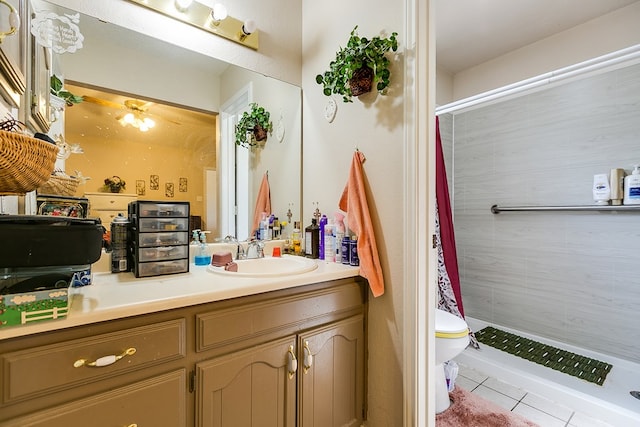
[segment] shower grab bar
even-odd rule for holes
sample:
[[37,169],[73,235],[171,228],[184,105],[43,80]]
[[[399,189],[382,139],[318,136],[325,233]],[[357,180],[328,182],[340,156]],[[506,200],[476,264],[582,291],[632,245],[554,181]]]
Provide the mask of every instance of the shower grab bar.
[[493,214],[498,214],[502,212],[524,212],[547,211],[640,211],[640,205],[629,205],[607,206],[589,205],[559,206],[502,206],[494,205],[490,207]]

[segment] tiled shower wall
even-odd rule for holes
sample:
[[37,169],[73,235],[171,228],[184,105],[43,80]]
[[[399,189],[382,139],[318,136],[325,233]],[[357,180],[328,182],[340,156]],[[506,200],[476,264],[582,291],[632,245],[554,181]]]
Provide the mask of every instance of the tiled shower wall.
[[508,212],[495,215],[490,212],[491,205],[592,205],[592,176],[621,166],[629,173],[635,163],[640,163],[640,65],[634,65],[553,87],[534,93],[441,119],[444,136],[453,136],[453,177],[454,218],[464,307],[469,316],[634,361],[640,361],[640,212]]

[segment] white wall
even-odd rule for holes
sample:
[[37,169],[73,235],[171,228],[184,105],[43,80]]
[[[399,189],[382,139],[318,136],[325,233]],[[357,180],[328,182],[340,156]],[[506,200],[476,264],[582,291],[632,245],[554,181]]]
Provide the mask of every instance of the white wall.
[[[449,101],[458,100],[548,72],[630,46],[640,43],[640,31],[638,25],[640,21],[640,1],[626,7],[540,41],[487,62],[458,73],[453,78],[453,96]],[[444,98],[438,101],[447,102]]]
[[[402,348],[404,256],[403,252],[404,184],[403,175],[404,127],[403,103],[410,101],[403,98],[403,55],[393,64],[389,95],[370,101],[355,99],[353,103],[345,104],[337,96],[338,109],[334,123],[328,123],[322,115],[327,99],[322,92],[322,87],[315,82],[315,76],[324,72],[340,46],[344,46],[353,28],[357,23],[360,36],[377,36],[382,31],[404,33],[404,1],[359,0],[346,2],[338,0],[319,1],[305,0],[303,4],[303,106],[304,150],[303,161],[305,226],[310,223],[314,202],[318,202],[321,211],[330,215],[337,210],[339,200],[346,182],[354,151],[357,147],[367,158],[363,168],[367,178],[368,200],[380,253],[386,288],[385,295],[375,299],[371,297],[369,305],[368,332],[368,426],[403,426],[403,359]],[[400,38],[399,52],[403,51],[405,41]]]

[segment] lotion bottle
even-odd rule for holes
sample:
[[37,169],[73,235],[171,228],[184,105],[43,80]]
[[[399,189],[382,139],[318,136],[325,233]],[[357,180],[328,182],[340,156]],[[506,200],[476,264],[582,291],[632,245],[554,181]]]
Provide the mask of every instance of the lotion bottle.
[[609,203],[611,193],[610,190],[609,179],[607,174],[595,174],[593,182],[593,197],[596,205],[608,205]]
[[339,212],[335,212],[335,263],[342,263],[342,242],[345,235],[344,215]]
[[616,169],[611,169],[610,174],[611,200],[611,204],[615,206],[621,205],[624,195],[624,183],[625,173],[624,169],[618,168],[614,168]]
[[635,165],[632,174],[625,177],[624,182],[624,205],[640,205],[640,165]]

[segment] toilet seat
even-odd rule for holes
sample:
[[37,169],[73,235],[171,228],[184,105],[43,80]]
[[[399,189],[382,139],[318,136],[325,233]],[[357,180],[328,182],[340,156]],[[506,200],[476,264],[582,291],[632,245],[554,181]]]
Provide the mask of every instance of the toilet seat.
[[453,339],[468,336],[469,332],[467,323],[462,319],[448,312],[438,309],[437,308],[435,318],[435,333],[437,338]]

